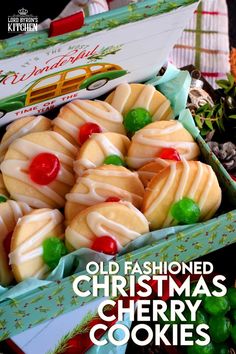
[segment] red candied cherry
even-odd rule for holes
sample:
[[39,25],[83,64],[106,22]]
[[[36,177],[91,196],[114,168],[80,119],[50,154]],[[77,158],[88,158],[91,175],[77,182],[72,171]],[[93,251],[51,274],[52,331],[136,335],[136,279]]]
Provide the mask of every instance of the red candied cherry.
[[29,174],[32,181],[40,185],[47,185],[54,181],[57,177],[58,174],[60,170],[60,162],[58,158],[54,154],[48,153],[40,153],[40,154],[33,158],[33,159],[29,167]]
[[106,202],[119,202],[121,199],[120,198],[115,196],[110,196],[112,197],[108,197],[105,201]]
[[80,145],[82,145],[86,140],[90,138],[92,134],[97,133],[101,133],[102,131],[101,127],[98,124],[89,122],[87,123],[86,123],[79,128],[78,140]]
[[110,255],[115,255],[118,251],[117,243],[112,237],[108,236],[100,236],[102,237],[97,237],[92,245],[91,249],[96,251]]
[[173,148],[163,148],[161,152],[158,157],[163,158],[161,159],[166,159],[170,160],[179,161],[181,160],[180,156],[177,150]]
[[7,255],[8,254],[10,253],[11,244],[12,234],[13,234],[12,232],[10,233],[4,238],[3,245],[4,249]]

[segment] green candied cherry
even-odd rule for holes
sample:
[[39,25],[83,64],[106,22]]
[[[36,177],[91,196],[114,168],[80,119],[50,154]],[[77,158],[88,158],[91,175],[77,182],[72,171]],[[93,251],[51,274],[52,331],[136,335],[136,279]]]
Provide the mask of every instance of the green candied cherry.
[[8,199],[6,196],[2,195],[0,195],[0,203],[3,203],[7,201]]
[[223,343],[216,343],[214,344],[216,351],[216,353],[219,354],[229,354],[229,348],[227,344]]
[[233,342],[236,346],[236,324],[234,324],[231,329],[231,337],[233,341]]
[[218,354],[215,349],[214,345],[210,342],[209,344],[202,346],[198,345],[195,343],[194,345],[187,347],[187,354]]
[[56,237],[51,237],[43,241],[43,259],[45,263],[49,266],[50,270],[53,270],[58,264],[61,258],[62,257],[68,253],[63,241]]
[[206,312],[213,316],[218,316],[226,314],[230,309],[230,305],[227,296],[216,297],[214,296],[206,296],[203,301],[203,306]]
[[232,287],[230,287],[229,289],[228,287],[227,295],[229,302],[230,306],[232,309],[236,309],[236,288]]
[[110,165],[125,166],[125,162],[122,160],[120,156],[116,155],[110,155],[105,158],[103,163],[107,165]]
[[226,341],[229,337],[231,333],[231,330],[232,326],[230,321],[229,318],[228,318],[224,316],[211,316],[209,320],[209,333],[212,340],[213,341],[216,343],[221,343]]
[[124,120],[124,124],[125,128],[128,133],[133,133],[141,129],[152,122],[152,118],[150,113],[144,108],[140,107],[138,108],[134,108],[132,109],[125,115]]
[[198,222],[198,221],[200,217],[200,209],[196,202],[189,198],[185,197],[180,200],[172,205],[171,208],[171,214],[175,220],[179,222],[181,224],[192,224]]

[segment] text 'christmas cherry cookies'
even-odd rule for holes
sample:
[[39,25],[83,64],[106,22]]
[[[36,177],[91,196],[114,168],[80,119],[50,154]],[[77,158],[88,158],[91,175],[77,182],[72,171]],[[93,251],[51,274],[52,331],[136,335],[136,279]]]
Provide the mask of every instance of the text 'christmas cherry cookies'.
[[209,165],[196,161],[188,161],[184,160],[171,165],[163,170],[153,177],[145,191],[142,210],[149,222],[152,230],[158,229],[178,224],[192,224],[196,222],[210,219],[215,213],[219,207],[221,202],[221,190],[215,173]]
[[25,202],[35,208],[41,208],[45,207],[58,208],[63,207],[65,203],[65,195],[69,192],[75,181],[74,177],[73,166],[74,159],[78,150],[58,133],[50,131],[34,133],[25,136],[14,141],[10,146],[1,165],[4,182],[12,198],[16,200]]
[[125,165],[125,157],[127,153],[130,144],[130,140],[124,135],[116,133],[110,132],[102,133],[94,134],[84,143],[79,151],[77,158],[74,164],[74,169],[77,175],[80,176],[84,173],[85,170],[94,168],[100,166],[104,164]]
[[4,158],[6,152],[11,143],[15,141],[17,139],[28,134],[35,132],[40,132],[50,130],[52,125],[51,120],[41,115],[37,116],[29,116],[18,119],[9,125],[7,126],[5,134],[4,134],[0,144],[0,162],[2,162]]
[[106,102],[95,100],[97,101],[87,100],[75,100],[69,103],[68,103],[62,107],[60,111],[58,116],[53,121],[53,130],[59,133],[69,140],[73,144],[80,144],[80,141],[78,141],[79,131],[82,126],[88,123],[92,123],[98,125],[104,133],[107,131],[125,134],[125,130],[123,124],[123,118],[121,114],[113,107]]
[[15,279],[19,282],[25,279],[32,277],[43,279],[48,273],[50,269],[49,265],[44,262],[44,242],[52,237],[60,239],[64,239],[64,233],[63,216],[59,211],[45,208],[46,209],[41,209],[35,210],[28,215],[21,218],[16,227],[13,233],[11,243],[11,252],[9,256],[10,262]]
[[143,214],[129,202],[106,202],[104,203],[97,204],[86,209],[81,212],[76,216],[74,218],[66,229],[65,238],[67,247],[70,251],[84,247],[91,248],[96,239],[101,237],[108,236],[114,239],[117,243],[117,249],[140,236],[142,234],[149,232],[149,226],[148,222]]
[[[139,84],[134,84],[122,83],[106,98],[106,102],[110,103],[111,105],[124,115],[124,123],[128,114],[131,113],[132,117],[132,110],[141,108],[146,110],[151,116],[151,121],[168,120],[173,119],[174,117],[170,102],[165,96],[155,89],[155,87],[151,85]],[[128,119],[133,119],[132,118],[127,118]]]
[[13,279],[13,275],[11,269],[9,265],[9,261],[8,256],[10,252],[10,248],[11,240],[12,233],[16,225],[20,218],[27,214],[31,212],[32,209],[26,204],[21,202],[17,202],[12,200],[8,200],[5,202],[1,202],[0,205],[0,285],[5,286],[10,284]]
[[169,121],[160,121],[149,124],[142,129],[136,132],[132,138],[126,161],[129,168],[137,169],[143,166],[149,162],[154,161],[160,157],[164,149],[171,148],[176,150],[181,158],[185,158],[187,160],[196,160],[200,154],[200,151],[198,146],[189,132],[183,127],[181,123],[175,120]]
[[103,166],[85,171],[83,175],[78,180],[72,189],[70,193],[66,195],[65,218],[68,223],[79,212],[89,206],[106,201],[109,198],[113,198],[113,197],[130,202],[138,208],[141,208],[144,192],[144,188],[136,172],[132,172],[122,166],[108,165],[103,165]]

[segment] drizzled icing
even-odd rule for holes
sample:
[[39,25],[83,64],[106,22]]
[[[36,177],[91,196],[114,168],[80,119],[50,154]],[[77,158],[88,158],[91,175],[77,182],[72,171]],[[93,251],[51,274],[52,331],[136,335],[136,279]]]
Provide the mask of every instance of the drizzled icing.
[[[124,112],[127,104],[132,94],[132,89],[131,85],[127,83],[123,83],[118,86],[115,91],[111,102],[112,106],[116,108],[120,112]],[[149,111],[150,111],[150,107],[153,100],[157,98],[154,96],[158,93],[153,85],[143,85],[142,89],[133,103],[130,109],[142,107]],[[164,102],[160,104],[156,110],[152,115],[153,121],[160,120],[165,115],[168,110],[171,112],[164,118],[168,120],[173,118],[173,114],[170,108],[170,102],[165,98]]]
[[[171,147],[177,150],[180,154],[182,158],[189,160],[193,159],[197,157],[199,153],[199,149],[197,144],[193,141],[179,141],[167,140],[161,140],[160,138],[165,136],[169,134],[176,133],[181,130],[184,129],[181,123],[174,121],[174,123],[165,128],[159,129],[154,127],[146,128],[142,129],[135,133],[132,139],[132,144],[136,143],[144,145],[144,147],[161,148],[167,148]],[[146,163],[157,160],[155,156],[135,156],[129,155],[126,159],[127,163],[134,168],[137,168],[142,166]]]
[[[43,152],[47,152],[55,154],[61,162],[68,166],[72,169],[73,165],[73,158],[63,153],[45,147],[37,144],[33,142],[21,138],[13,142],[11,146],[15,150],[20,152],[29,159],[27,161],[23,160],[6,160],[2,162],[1,167],[2,172],[7,176],[14,178],[30,186],[45,196],[53,201],[59,206],[64,206],[64,198],[49,185],[43,186],[37,184],[32,181],[29,176],[27,172],[30,164],[33,157]],[[56,180],[59,181],[71,187],[74,183],[74,178],[73,173],[69,172],[62,164]],[[49,205],[32,196],[24,198],[20,193],[12,193],[13,197],[19,200],[25,200],[26,202],[30,202],[30,205],[37,208],[40,207],[48,207]],[[53,132],[50,132],[55,140],[59,143],[75,156],[77,149],[64,138],[57,133]]]
[[[42,244],[43,241],[57,226],[63,222],[63,217],[61,213],[57,210],[48,210],[36,213],[25,216],[19,221],[18,226],[19,228],[29,224],[30,223],[46,221],[44,222],[47,223],[43,226],[36,232],[31,235],[22,243],[14,249],[14,251],[9,254],[10,264],[18,266],[28,261],[36,258],[42,256],[43,252],[42,246],[34,247],[39,242]],[[42,269],[36,271],[42,273]],[[48,270],[48,267],[44,267],[45,270]],[[32,248],[32,251],[28,251]]]
[[[136,194],[123,189],[105,182],[100,182],[93,180],[88,177],[81,177],[79,181],[82,184],[87,187],[87,193],[72,192],[66,195],[66,199],[70,202],[78,203],[89,206],[93,205],[96,203],[102,202],[106,200],[108,195],[117,196],[123,199],[123,198],[131,202],[140,204],[142,200],[142,197]],[[98,189],[107,191],[108,192],[106,196],[99,195],[97,191]],[[110,171],[105,171],[108,172]]]
[[106,122],[111,122],[119,124],[122,124],[123,118],[121,114],[113,107],[106,102],[98,101],[102,107],[101,108],[94,104],[93,101],[85,100],[77,100],[73,102],[68,103],[66,107],[70,109],[83,121],[81,122],[72,123],[64,119],[63,115],[63,111],[60,112],[58,117],[54,119],[53,124],[59,128],[63,130],[77,140],[78,128],[85,123],[89,122],[99,124],[104,132],[107,131]]
[[[197,170],[192,183],[189,190],[186,190],[191,173],[191,164],[183,159],[182,164],[182,169],[180,179],[179,177],[178,187],[174,196],[172,204],[178,201],[184,197],[190,198],[196,201],[202,213],[206,201],[209,194],[212,188],[216,178],[213,171],[211,167],[200,162],[196,162],[197,166]],[[167,197],[177,177],[177,164],[170,164],[170,171],[166,181],[159,194],[145,212],[145,215],[148,216],[152,214],[156,210],[160,207],[161,202]],[[163,223],[163,227],[176,223],[170,212],[169,212],[166,218]],[[207,182],[203,189],[201,186],[201,191],[199,190],[202,180],[203,174],[207,174]],[[211,209],[217,210],[218,206],[214,205]],[[204,217],[202,214],[201,219]]]
[[123,159],[123,155],[119,149],[103,134],[93,134],[93,140],[95,140],[98,144],[99,146],[102,150],[105,156],[113,155],[113,154],[118,156]]
[[[89,142],[93,140],[97,142],[105,157],[111,155],[116,155],[120,157],[121,159],[125,159],[122,153],[104,134],[100,133],[99,134],[95,133],[89,141]],[[74,171],[79,175],[81,175],[84,171],[84,169],[88,169],[96,167],[98,165],[91,161],[87,158],[80,157],[80,154],[79,157],[74,163]]]
[[13,200],[9,200],[4,204],[7,205],[9,207],[10,211],[11,212],[14,219],[14,225],[12,228],[12,223],[9,224],[4,221],[2,216],[0,216],[0,232],[1,238],[3,238],[9,234],[13,229],[15,225],[21,217],[25,214],[29,213],[32,209],[26,204],[22,202],[17,203],[17,202]]
[[[42,116],[40,115],[35,117],[30,121],[28,122],[18,130],[6,139],[0,143],[0,162],[2,161],[4,157],[3,155],[4,151],[6,151],[10,144],[16,140],[17,139],[27,134],[35,128],[42,120],[42,119],[46,119]],[[10,124],[7,128],[8,131],[9,129],[11,125]]]
[[[117,241],[119,250],[121,247],[121,245],[124,245],[130,241],[140,236],[140,233],[129,228],[122,224],[112,220],[106,217],[97,211],[90,211],[86,216],[86,221],[91,233],[97,237],[100,237],[106,235],[113,237]],[[81,248],[81,240],[84,247],[90,247],[91,245],[92,239],[82,234],[74,229],[72,225],[67,227],[66,232],[66,238],[71,245],[76,249]],[[121,204],[132,210],[140,220],[146,227],[148,232],[149,229],[147,220],[144,215],[129,202],[125,201],[121,201],[116,204]]]

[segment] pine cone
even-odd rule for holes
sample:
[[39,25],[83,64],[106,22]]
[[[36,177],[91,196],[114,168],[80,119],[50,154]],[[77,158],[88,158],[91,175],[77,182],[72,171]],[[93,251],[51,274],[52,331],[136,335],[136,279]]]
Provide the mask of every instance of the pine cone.
[[208,144],[211,149],[216,156],[228,172],[229,172],[234,175],[236,172],[236,145],[231,142],[226,142],[222,144],[217,143],[219,142],[210,141],[212,142],[208,142]]

